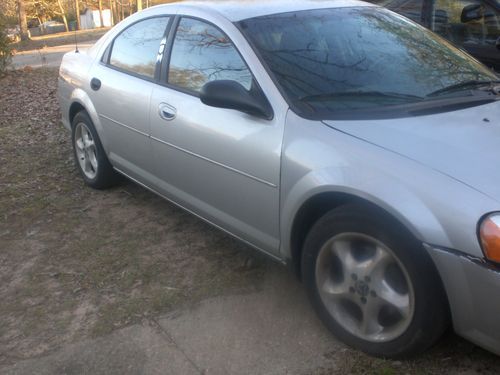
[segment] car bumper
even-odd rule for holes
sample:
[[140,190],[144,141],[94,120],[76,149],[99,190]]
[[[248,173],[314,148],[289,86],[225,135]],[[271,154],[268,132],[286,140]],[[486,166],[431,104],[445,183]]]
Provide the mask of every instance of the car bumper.
[[438,269],[448,297],[454,328],[457,334],[496,354],[500,355],[500,271],[479,260],[454,251],[426,246]]

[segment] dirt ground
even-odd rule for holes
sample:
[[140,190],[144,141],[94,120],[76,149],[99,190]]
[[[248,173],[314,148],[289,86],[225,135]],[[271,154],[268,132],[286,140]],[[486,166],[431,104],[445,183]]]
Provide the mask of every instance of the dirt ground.
[[12,73],[0,81],[0,177],[0,365],[47,352],[67,342],[88,336],[102,335],[137,321],[150,314],[159,314],[179,305],[221,293],[251,291],[258,287],[265,264],[228,237],[134,184],[125,182],[120,186],[107,191],[94,191],[84,186],[74,167],[68,133],[60,124],[56,94],[56,69]]
[[[74,166],[68,132],[60,124],[56,97],[57,69],[28,70],[12,72],[0,80],[0,368],[27,359],[42,357],[68,344],[91,338],[101,337],[125,327],[216,296],[248,294],[264,289],[265,275],[275,271],[278,266],[220,232],[133,183],[127,182],[107,191],[96,191],[85,187]],[[319,375],[334,373],[385,374],[500,373],[500,359],[451,334],[428,353],[412,361],[386,361],[372,358],[349,349],[324,353],[336,367],[314,368],[309,373]]]

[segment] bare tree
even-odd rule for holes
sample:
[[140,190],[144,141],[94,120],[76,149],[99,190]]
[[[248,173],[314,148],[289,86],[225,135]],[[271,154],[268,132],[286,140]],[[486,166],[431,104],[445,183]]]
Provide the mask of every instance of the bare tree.
[[75,11],[76,15],[77,29],[79,30],[81,29],[80,20],[80,15],[79,0],[75,0]]
[[99,8],[100,22],[100,27],[104,27],[103,17],[102,0],[99,0],[98,3]]
[[18,15],[20,28],[20,32],[21,40],[25,40],[29,39],[27,23],[27,19],[26,15],[25,6],[24,0],[17,0],[18,10]]
[[60,12],[60,14],[63,20],[65,27],[66,32],[70,31],[69,30],[68,24],[66,16],[61,0],[57,0],[58,5]]
[[110,22],[112,27],[114,24],[114,4],[113,0],[109,0],[110,17]]
[[142,0],[137,0],[137,10],[138,12],[142,10]]

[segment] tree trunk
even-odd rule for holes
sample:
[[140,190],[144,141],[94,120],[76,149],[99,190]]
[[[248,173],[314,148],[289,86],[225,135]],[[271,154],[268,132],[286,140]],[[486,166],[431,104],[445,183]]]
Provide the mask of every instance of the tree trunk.
[[110,17],[110,22],[112,27],[114,24],[114,13],[113,0],[109,0]]
[[137,12],[138,12],[142,10],[142,0],[137,0]]
[[25,8],[24,0],[17,0],[18,10],[18,14],[20,29],[20,34],[21,40],[28,40],[29,38]]
[[75,0],[75,10],[76,14],[77,30],[80,30],[81,27],[80,22],[80,13],[79,4],[79,0]]
[[66,32],[70,31],[69,30],[68,24],[64,9],[62,5],[61,0],[58,0],[58,5],[60,10],[61,16],[62,16],[65,27]]
[[98,4],[99,8],[100,22],[100,27],[104,27],[103,17],[102,8],[102,0],[99,0]]

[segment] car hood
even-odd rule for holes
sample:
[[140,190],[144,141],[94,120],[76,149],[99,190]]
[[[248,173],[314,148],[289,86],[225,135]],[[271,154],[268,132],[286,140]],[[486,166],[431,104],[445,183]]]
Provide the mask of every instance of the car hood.
[[451,112],[408,118],[354,121],[323,121],[329,126],[336,129],[409,158],[451,177],[487,195],[500,202],[500,102],[493,103]]

